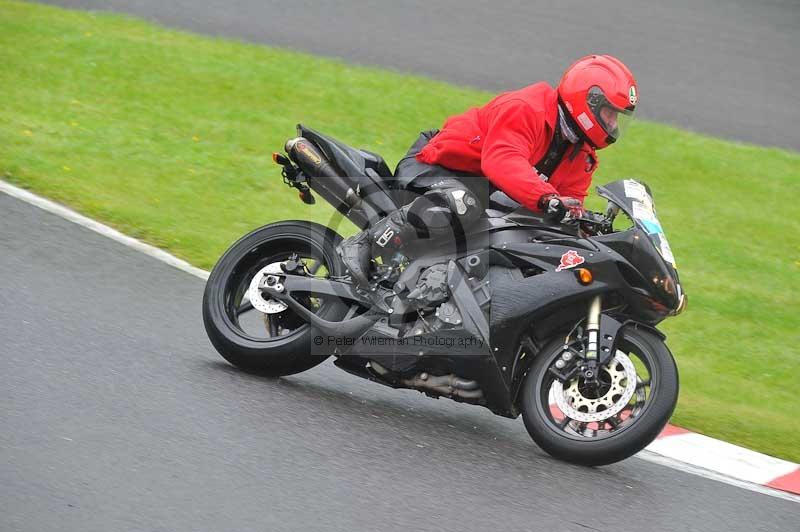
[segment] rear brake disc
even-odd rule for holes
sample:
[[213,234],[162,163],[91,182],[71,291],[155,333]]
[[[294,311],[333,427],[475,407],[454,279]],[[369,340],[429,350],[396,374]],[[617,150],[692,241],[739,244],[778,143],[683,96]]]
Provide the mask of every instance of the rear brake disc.
[[260,287],[261,282],[269,275],[285,275],[281,267],[284,262],[276,262],[268,265],[260,270],[251,280],[247,294],[248,298],[255,309],[265,314],[276,314],[284,311],[288,308],[286,304],[280,301],[271,298],[266,300],[262,294]]

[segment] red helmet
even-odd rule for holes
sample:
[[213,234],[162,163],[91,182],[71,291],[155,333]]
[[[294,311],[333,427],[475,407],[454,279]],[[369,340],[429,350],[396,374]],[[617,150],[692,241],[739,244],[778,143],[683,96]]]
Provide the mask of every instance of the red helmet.
[[595,148],[603,148],[616,141],[619,137],[624,124],[633,113],[638,99],[638,92],[636,82],[631,72],[621,61],[609,55],[591,55],[580,59],[570,66],[564,73],[557,90],[560,101],[576,126],[580,129],[585,139]]

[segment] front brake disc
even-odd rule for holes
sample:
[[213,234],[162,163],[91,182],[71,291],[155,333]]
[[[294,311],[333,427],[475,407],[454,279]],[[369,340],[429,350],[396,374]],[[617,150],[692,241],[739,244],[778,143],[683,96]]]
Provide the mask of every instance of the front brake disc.
[[614,357],[601,370],[608,376],[610,384],[608,388],[602,396],[594,398],[586,396],[580,389],[578,377],[574,378],[565,389],[561,381],[556,381],[552,384],[551,392],[559,409],[569,418],[581,422],[596,422],[603,421],[616,415],[626,407],[636,390],[637,380],[637,374],[633,363],[625,353],[617,351]]

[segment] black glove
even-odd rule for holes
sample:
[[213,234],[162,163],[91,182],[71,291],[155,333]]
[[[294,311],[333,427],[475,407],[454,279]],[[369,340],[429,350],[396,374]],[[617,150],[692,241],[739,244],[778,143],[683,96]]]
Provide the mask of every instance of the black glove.
[[541,209],[547,219],[561,223],[581,218],[585,212],[582,202],[576,198],[561,196],[554,194],[548,194],[541,197],[538,203],[539,208]]

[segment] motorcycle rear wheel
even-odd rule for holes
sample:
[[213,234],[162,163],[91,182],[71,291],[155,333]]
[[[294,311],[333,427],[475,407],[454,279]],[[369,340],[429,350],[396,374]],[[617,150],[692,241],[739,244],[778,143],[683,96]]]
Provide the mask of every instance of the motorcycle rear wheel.
[[[663,429],[673,412],[677,401],[679,388],[677,368],[671,353],[661,338],[648,330],[626,327],[619,332],[623,336],[618,343],[617,357],[607,364],[604,373],[608,382],[618,382],[620,392],[616,394],[611,389],[606,397],[613,397],[617,404],[599,405],[596,395],[587,399],[579,395],[578,380],[568,390],[559,382],[555,388],[556,379],[552,370],[563,352],[563,339],[557,339],[545,347],[536,357],[523,383],[520,405],[526,429],[539,446],[554,457],[573,463],[593,466],[610,464],[630,457],[651,443]],[[623,390],[631,376],[631,368],[635,375],[635,391],[626,401]],[[560,404],[566,408],[566,413],[553,403],[554,390],[563,391],[566,400]],[[618,413],[600,421],[587,421],[590,414],[601,419],[606,408],[609,412],[621,408]]]
[[[294,374],[307,370],[325,360],[330,354],[314,344],[314,338],[320,335],[319,331],[307,324],[289,309],[274,313],[261,313],[248,302],[246,294],[252,279],[268,265],[277,265],[293,256],[328,276],[340,276],[345,269],[335,249],[342,239],[337,233],[321,225],[305,221],[286,221],[261,227],[243,237],[229,248],[214,267],[206,284],[202,305],[204,326],[211,342],[220,355],[232,364],[242,369],[273,377]],[[344,315],[346,308],[341,301],[329,298],[319,298],[309,295],[307,307],[326,320],[338,320]],[[244,312],[257,313],[263,320],[268,336],[263,338],[242,323],[241,317]]]

